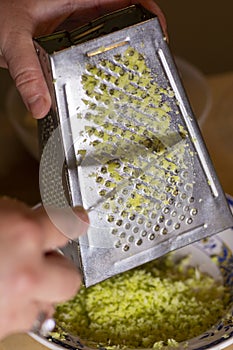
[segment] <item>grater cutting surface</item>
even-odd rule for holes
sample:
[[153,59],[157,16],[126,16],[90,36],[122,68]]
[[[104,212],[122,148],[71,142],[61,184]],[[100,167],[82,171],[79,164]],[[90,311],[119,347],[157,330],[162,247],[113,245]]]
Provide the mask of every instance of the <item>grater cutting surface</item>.
[[[56,137],[45,146],[41,161],[40,172],[40,186],[43,203],[48,206],[82,205],[89,211],[90,227],[86,236],[79,238],[78,242],[71,242],[63,251],[71,256],[82,269],[85,285],[89,286],[107,278],[163,255],[168,252],[225,229],[233,225],[232,216],[210,160],[168,47],[157,18],[149,14],[139,22],[89,40],[52,52],[41,47],[43,43],[38,40],[37,48],[53,99],[53,106],[50,117],[40,122],[40,134],[41,140],[48,131],[48,119],[52,128],[50,135],[56,130]],[[58,158],[63,150],[66,163],[65,170],[65,189],[64,178],[61,174],[61,165],[54,155],[54,149],[58,149]],[[139,6],[132,6],[124,11],[143,11]]]

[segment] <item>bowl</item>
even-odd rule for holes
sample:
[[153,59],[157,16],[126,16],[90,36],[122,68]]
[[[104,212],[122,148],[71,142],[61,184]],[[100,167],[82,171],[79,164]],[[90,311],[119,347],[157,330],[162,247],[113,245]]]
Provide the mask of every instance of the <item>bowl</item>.
[[217,93],[213,103],[213,108],[203,127],[203,131],[205,136],[205,141],[207,146],[220,181],[225,191],[226,192],[233,195],[233,184],[232,180],[233,158],[232,156],[233,142],[233,76],[233,72],[230,74],[226,74],[222,77],[213,78],[213,86]]
[[179,56],[175,56],[175,61],[184,87],[186,92],[189,99],[190,104],[197,119],[199,125],[201,128],[205,121],[208,116],[213,104],[211,91],[207,80],[203,73],[195,66],[189,62]]
[[[233,233],[233,227],[215,235],[178,250],[175,253],[175,257],[179,257],[189,255],[191,256],[190,263],[193,266],[198,267],[199,270],[212,276],[217,280],[221,280],[222,284],[230,289],[230,298],[224,314],[215,324],[194,338],[185,340],[174,347],[174,349],[180,349],[199,350],[208,349],[217,350],[224,349],[233,343],[233,258],[233,241],[232,237]],[[68,334],[64,340],[57,339],[50,336],[46,338],[40,335],[34,333],[30,333],[31,337],[48,348],[54,350],[68,349],[70,350],[79,349],[88,350],[92,349],[82,340],[81,341],[82,335],[73,337],[75,336]],[[228,203],[233,213],[233,197],[227,196]],[[104,346],[100,348],[104,350]],[[173,346],[168,348],[173,349]]]
[[[175,57],[175,61],[192,108],[195,115],[200,126],[201,127],[209,113],[212,103],[212,96],[206,79],[202,72],[190,63],[179,57]],[[18,137],[31,155],[37,159],[39,159],[39,153],[37,129],[37,124],[36,120],[32,118],[31,114],[27,110],[19,94],[14,86],[12,86],[9,91],[6,102],[6,111]]]

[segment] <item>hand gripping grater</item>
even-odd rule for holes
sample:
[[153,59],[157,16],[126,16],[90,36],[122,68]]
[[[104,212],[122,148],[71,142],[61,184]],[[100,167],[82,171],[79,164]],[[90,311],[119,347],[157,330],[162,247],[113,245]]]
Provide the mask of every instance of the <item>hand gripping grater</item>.
[[52,97],[52,107],[48,116],[39,122],[39,136],[41,144],[40,185],[42,200],[46,208],[55,207],[63,209],[72,206],[82,205],[89,211],[90,225],[86,236],[71,241],[63,250],[82,269],[85,286],[89,286],[117,274],[159,257],[171,251],[221,231],[233,225],[233,220],[222,190],[214,170],[171,54],[157,17],[140,6],[131,6],[100,18],[72,32],[61,32],[35,39],[35,45]]

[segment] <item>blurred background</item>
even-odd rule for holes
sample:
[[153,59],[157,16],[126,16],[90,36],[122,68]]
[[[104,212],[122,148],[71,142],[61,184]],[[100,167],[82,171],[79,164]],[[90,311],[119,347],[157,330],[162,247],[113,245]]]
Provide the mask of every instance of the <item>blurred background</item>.
[[156,0],[158,4],[164,12],[166,16],[168,24],[168,28],[170,39],[170,45],[174,53],[182,57],[199,68],[206,74],[213,74],[225,72],[233,70],[233,22],[232,18],[233,10],[233,2],[230,0],[215,1],[207,0],[197,0],[193,1],[181,0]]

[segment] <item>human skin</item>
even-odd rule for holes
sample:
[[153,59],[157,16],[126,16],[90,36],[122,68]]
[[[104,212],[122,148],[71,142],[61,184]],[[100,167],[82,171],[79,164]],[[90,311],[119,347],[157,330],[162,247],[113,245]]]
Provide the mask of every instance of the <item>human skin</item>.
[[[53,309],[51,305],[69,299],[77,293],[81,283],[81,277],[74,265],[63,256],[55,251],[58,248],[65,245],[68,240],[51,222],[42,206],[34,210],[22,203],[13,199],[3,198],[0,201],[0,220],[1,224],[0,237],[0,339],[12,333],[28,331],[32,327],[40,312],[44,312],[49,315],[53,314]],[[76,208],[75,213],[77,217],[76,223],[76,236],[84,234],[88,226],[88,220],[87,215],[82,208]]]
[[163,29],[166,35],[166,21],[162,12],[156,3],[152,0],[94,0],[52,0],[48,2],[47,0],[1,0],[0,23],[1,23],[0,38],[0,66],[8,68],[17,88],[19,91],[26,106],[35,118],[41,118],[45,116],[49,110],[51,105],[51,101],[49,93],[33,44],[32,38],[38,36],[52,33],[62,24],[71,24],[77,27],[90,20],[114,10],[128,6],[132,4],[140,3],[146,8],[158,15]]

